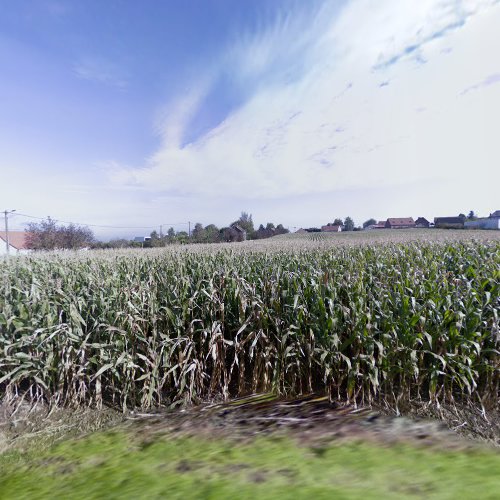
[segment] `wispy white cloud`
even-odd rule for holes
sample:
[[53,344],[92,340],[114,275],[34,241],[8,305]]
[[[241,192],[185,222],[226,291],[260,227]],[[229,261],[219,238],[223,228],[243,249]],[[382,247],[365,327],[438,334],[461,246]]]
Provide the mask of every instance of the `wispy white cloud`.
[[468,93],[469,92],[493,85],[498,84],[500,84],[500,73],[496,73],[488,76],[482,81],[478,83],[468,87],[461,92],[460,95],[464,95]]
[[[445,189],[451,179],[457,179],[473,165],[477,173],[491,173],[500,154],[494,133],[497,114],[478,92],[467,101],[457,99],[458,93],[472,81],[483,82],[469,89],[492,84],[497,70],[495,57],[486,57],[491,51],[491,41],[500,42],[500,4],[492,0],[418,0],[405,2],[352,0],[339,13],[335,2],[326,2],[305,17],[293,12],[279,19],[270,27],[239,40],[229,49],[223,62],[232,61],[235,80],[248,81],[247,99],[220,124],[192,143],[184,144],[183,137],[197,109],[202,106],[216,77],[211,75],[166,110],[160,126],[164,144],[141,168],[113,166],[112,182],[141,186],[155,193],[172,193],[195,196],[239,197],[245,199],[272,199],[377,187],[420,185],[428,181]],[[453,187],[467,193],[468,182]],[[500,103],[500,87],[495,87],[494,97]],[[414,189],[412,196],[423,198]]]
[[469,18],[493,4],[497,0],[427,0],[395,2],[384,0],[375,3],[368,0],[361,0],[353,3],[339,22],[338,30],[342,38],[355,50],[360,50],[368,56],[376,69],[383,69],[403,59],[419,59],[426,46],[438,39],[442,38],[463,27]]
[[103,57],[87,56],[80,59],[73,67],[74,74],[79,78],[90,81],[118,88],[124,90],[128,85],[128,75],[119,64]]
[[156,132],[163,140],[164,147],[172,149],[175,148],[181,148],[184,142],[185,133],[186,129],[192,121],[195,114],[207,96],[213,83],[213,75],[208,73],[198,78],[195,84],[186,90],[182,96],[167,104],[158,112],[154,128]]

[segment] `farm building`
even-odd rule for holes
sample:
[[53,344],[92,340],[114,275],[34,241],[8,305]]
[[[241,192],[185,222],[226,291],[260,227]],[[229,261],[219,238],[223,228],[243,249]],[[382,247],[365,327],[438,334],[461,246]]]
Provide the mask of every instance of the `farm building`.
[[149,242],[151,239],[151,237],[143,236],[136,236],[133,241],[135,242],[142,243]]
[[428,228],[430,227],[430,223],[427,219],[423,217],[419,217],[415,222],[415,227],[420,228]]
[[342,230],[342,226],[340,225],[326,225],[321,227],[321,232],[341,232]]
[[235,237],[232,241],[245,241],[247,238],[247,234],[246,230],[242,228],[239,224],[235,223],[233,223],[230,227],[235,233]]
[[307,231],[305,229],[301,228],[299,229],[294,233],[299,234],[307,234]]
[[464,224],[466,219],[465,216],[460,216],[456,217],[438,217],[434,218],[434,223],[436,228],[455,229],[464,229]]
[[[9,253],[13,255],[27,253],[30,251],[27,246],[26,233],[23,231],[8,231],[9,247]],[[6,239],[7,239],[5,231],[0,231],[0,255],[4,255],[7,254],[7,244]]]
[[480,218],[476,220],[472,221],[465,221],[464,226],[467,229],[500,229],[500,217],[495,218]]
[[415,222],[412,217],[408,217],[410,218],[388,218],[385,224],[385,228],[394,229],[414,228],[415,226]]
[[384,229],[385,229],[385,227],[386,221],[379,221],[375,224],[372,224],[366,227],[365,230]]
[[482,218],[472,221],[466,221],[464,225],[468,229],[500,229],[500,210],[494,212],[487,218]]

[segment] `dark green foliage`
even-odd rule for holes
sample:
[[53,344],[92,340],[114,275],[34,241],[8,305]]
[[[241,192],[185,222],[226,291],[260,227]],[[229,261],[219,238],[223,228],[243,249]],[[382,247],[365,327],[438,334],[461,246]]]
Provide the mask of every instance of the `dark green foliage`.
[[346,218],[343,225],[343,231],[353,231],[355,227],[355,224],[352,218],[350,217],[346,217]]
[[372,219],[369,219],[363,223],[363,228],[365,228],[371,225],[377,224],[377,221],[375,219],[371,218]]

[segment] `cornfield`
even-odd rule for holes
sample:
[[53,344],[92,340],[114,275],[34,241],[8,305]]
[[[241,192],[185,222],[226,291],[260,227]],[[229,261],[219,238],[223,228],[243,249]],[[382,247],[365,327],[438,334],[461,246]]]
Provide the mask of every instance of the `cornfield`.
[[2,280],[0,302],[0,399],[24,398],[62,405],[109,405],[142,409],[268,391],[290,396],[319,390],[333,397],[364,403],[390,401],[393,405],[416,399],[437,402],[472,402],[498,408],[500,373],[499,291],[500,271],[500,241],[422,241],[334,244],[329,241],[284,237],[268,243],[249,242],[238,245],[189,246],[145,251],[95,252],[25,256],[0,262]]

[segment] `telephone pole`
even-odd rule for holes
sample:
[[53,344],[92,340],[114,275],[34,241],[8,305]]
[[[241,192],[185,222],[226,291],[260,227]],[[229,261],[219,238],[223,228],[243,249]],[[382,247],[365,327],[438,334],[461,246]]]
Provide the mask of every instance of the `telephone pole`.
[[163,236],[163,234],[162,229],[163,225],[160,225],[160,233],[159,231],[160,240]]
[[189,220],[188,225],[188,236],[190,239],[191,235],[191,223]]
[[5,210],[4,213],[5,234],[6,236],[5,240],[6,242],[6,252],[8,257],[9,255],[10,248],[9,241],[9,237],[8,230],[9,232],[8,225],[8,215],[11,213],[15,212],[17,210]]

